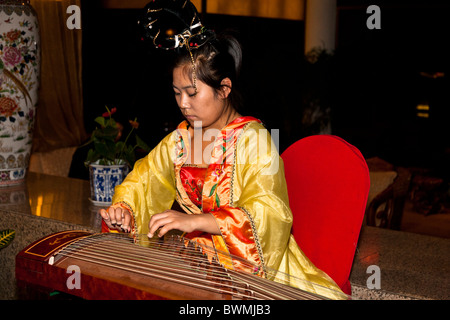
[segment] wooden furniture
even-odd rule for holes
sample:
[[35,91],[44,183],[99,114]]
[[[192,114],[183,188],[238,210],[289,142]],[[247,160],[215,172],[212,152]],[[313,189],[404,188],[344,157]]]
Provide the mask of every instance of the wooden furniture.
[[[369,199],[366,211],[366,221],[367,225],[396,230],[400,230],[404,207],[406,198],[410,189],[411,173],[409,169],[401,167],[395,167],[391,164],[379,158],[375,157],[366,160],[371,174],[371,187]],[[384,185],[381,190],[376,190],[378,185]]]

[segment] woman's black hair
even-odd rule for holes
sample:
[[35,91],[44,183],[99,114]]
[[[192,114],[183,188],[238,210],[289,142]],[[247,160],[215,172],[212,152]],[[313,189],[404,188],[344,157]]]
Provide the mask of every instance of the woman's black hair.
[[228,33],[223,33],[213,37],[208,41],[197,48],[189,50],[186,48],[180,48],[174,62],[173,68],[182,66],[186,66],[186,70],[190,77],[192,77],[193,61],[195,64],[195,74],[196,78],[217,91],[222,88],[222,80],[228,77],[231,81],[232,87],[227,99],[229,103],[236,111],[240,111],[242,107],[242,98],[239,88],[239,78],[242,61],[242,49],[238,40],[232,35]]

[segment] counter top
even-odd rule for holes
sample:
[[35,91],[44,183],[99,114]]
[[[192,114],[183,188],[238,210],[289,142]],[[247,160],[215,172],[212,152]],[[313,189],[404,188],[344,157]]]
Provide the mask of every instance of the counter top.
[[90,188],[89,181],[85,180],[68,178],[37,173],[29,172],[27,175],[26,184],[16,186],[0,188],[2,195],[0,202],[0,210],[25,214],[30,214],[37,217],[46,218],[61,222],[78,225],[94,229],[99,230],[100,226],[97,211],[99,207],[93,205],[89,199],[90,195]]
[[[450,239],[441,238],[379,228],[364,226],[361,231],[358,245],[354,260],[350,278],[353,288],[353,296],[364,299],[439,299],[448,300],[450,296]],[[378,266],[380,271],[380,289],[369,290],[366,283],[374,271],[368,270],[369,266]]]
[[[450,293],[450,240],[446,239],[364,226],[361,232],[350,278],[352,285],[352,295],[354,299],[450,299]],[[0,230],[13,229],[17,232],[12,244],[0,251],[0,299],[16,299],[14,274],[16,254],[32,242],[54,232],[69,230],[83,230],[91,232],[99,232],[101,227],[101,219],[98,213],[99,207],[93,205],[89,199],[90,194],[88,181],[29,172],[25,184],[12,187],[4,187],[0,189]],[[372,265],[379,266],[381,289],[367,289],[367,280],[371,275],[367,268]]]

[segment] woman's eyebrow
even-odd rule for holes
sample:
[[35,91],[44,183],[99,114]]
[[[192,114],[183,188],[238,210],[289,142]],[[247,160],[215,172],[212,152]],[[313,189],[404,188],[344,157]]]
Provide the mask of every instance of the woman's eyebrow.
[[[193,85],[187,85],[189,86],[185,86],[181,88],[181,90],[190,89],[190,88],[194,88]],[[172,85],[174,89],[176,89],[180,90],[178,87],[173,84],[174,85]]]

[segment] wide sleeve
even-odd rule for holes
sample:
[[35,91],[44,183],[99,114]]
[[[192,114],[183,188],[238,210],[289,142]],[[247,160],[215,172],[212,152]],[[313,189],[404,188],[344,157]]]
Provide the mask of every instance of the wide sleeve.
[[133,169],[128,175],[121,185],[116,187],[112,203],[115,205],[120,204],[124,205],[132,211],[136,232],[140,234],[147,234],[150,217],[154,214],[159,213],[171,208],[176,192],[174,174],[174,160],[176,133],[175,131],[167,136],[145,157],[136,162]]
[[236,152],[236,164],[233,190],[234,206],[240,208],[246,212],[253,228],[253,236],[263,256],[264,265],[269,268],[278,270],[288,246],[292,223],[292,214],[290,209],[283,165],[277,149],[268,131],[261,124],[256,124],[246,129],[238,141]]

